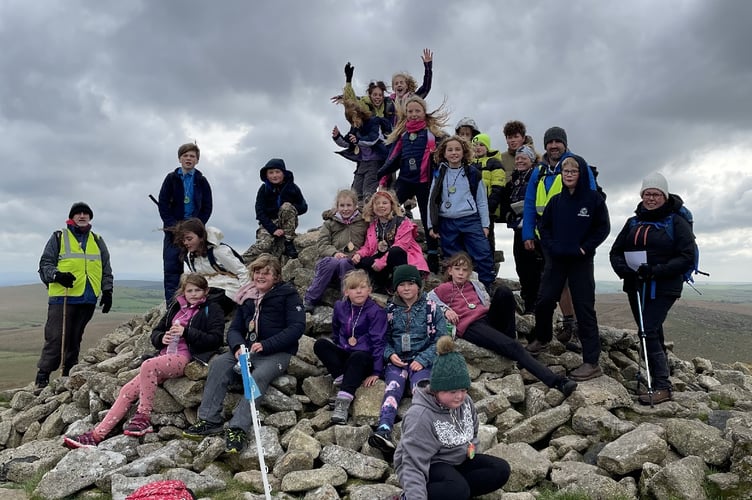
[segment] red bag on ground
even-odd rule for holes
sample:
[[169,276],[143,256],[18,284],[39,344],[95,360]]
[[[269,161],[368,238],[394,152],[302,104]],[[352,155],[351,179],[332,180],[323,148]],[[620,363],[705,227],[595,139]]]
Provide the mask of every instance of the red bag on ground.
[[198,497],[190,490],[184,482],[179,480],[160,480],[142,486],[126,497],[126,500],[194,500]]

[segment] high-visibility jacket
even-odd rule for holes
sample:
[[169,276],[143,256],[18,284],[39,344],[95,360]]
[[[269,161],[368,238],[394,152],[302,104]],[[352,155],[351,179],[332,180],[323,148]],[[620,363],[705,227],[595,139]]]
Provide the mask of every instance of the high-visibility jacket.
[[76,277],[72,288],[68,289],[57,283],[50,283],[47,294],[52,297],[65,296],[67,291],[67,295],[76,297],[84,295],[87,280],[92,287],[95,296],[99,296],[102,284],[103,270],[100,251],[97,241],[99,237],[93,232],[89,233],[85,252],[74,234],[66,227],[60,233],[60,249],[57,267],[58,272],[71,272]]
[[561,173],[549,174],[555,176],[553,182],[547,190],[544,180],[540,175],[542,167],[538,167],[539,169],[539,176],[537,184],[535,205],[538,216],[542,216],[545,208],[552,197],[561,192],[563,187]]

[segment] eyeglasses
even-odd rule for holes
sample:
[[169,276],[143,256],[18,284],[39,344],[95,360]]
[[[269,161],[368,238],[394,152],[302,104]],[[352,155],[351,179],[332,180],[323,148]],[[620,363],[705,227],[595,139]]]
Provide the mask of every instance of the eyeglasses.
[[579,170],[575,170],[565,169],[566,170],[562,170],[561,173],[564,176],[574,176],[579,174]]
[[644,198],[652,198],[654,199],[664,197],[664,194],[661,192],[647,192],[647,191],[642,194],[643,199]]

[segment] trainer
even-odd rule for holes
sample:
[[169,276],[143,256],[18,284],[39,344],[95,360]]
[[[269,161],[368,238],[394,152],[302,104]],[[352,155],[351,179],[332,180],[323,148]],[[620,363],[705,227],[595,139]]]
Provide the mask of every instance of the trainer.
[[85,202],[75,202],[71,208],[64,228],[54,232],[48,241],[41,257],[38,271],[42,281],[48,288],[48,314],[44,332],[45,341],[37,367],[38,371],[35,383],[35,390],[40,391],[49,384],[49,375],[60,366],[62,360],[62,375],[67,376],[71,368],[77,363],[84,330],[93,315],[99,295],[103,313],[108,313],[112,305],[113,281],[109,252],[103,239],[91,230],[92,210]]

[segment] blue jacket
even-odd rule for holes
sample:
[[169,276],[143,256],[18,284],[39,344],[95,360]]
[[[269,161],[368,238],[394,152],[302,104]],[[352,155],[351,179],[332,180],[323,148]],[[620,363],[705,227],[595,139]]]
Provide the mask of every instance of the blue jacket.
[[178,174],[179,168],[169,173],[164,180],[159,192],[158,203],[160,216],[166,228],[175,226],[178,222],[191,217],[198,217],[205,225],[212,214],[213,206],[212,192],[208,181],[199,170],[194,169],[193,179],[194,185],[194,213],[186,217],[184,210],[185,194],[182,177]]
[[[397,354],[403,362],[409,363],[414,360],[419,362],[425,368],[431,368],[436,357],[436,341],[439,336],[446,334],[446,323],[443,313],[433,301],[428,301],[426,292],[422,292],[419,298],[410,309],[397,294],[387,306],[387,318],[388,322],[387,339],[387,344],[384,351],[384,359],[387,363],[392,354]],[[405,332],[409,333],[410,341],[410,350],[402,350],[402,336]],[[428,319],[430,314],[430,326]]]
[[[348,352],[361,351],[369,352],[373,358],[373,374],[381,376],[383,370],[384,362],[383,356],[386,342],[387,320],[386,311],[369,297],[362,306],[353,306],[349,299],[338,300],[335,304],[332,319],[332,340],[339,347]],[[347,341],[353,335],[357,341],[356,346],[351,346]]]
[[[283,161],[279,160],[273,166],[267,165],[260,170],[260,176],[262,183],[257,193],[255,205],[256,217],[260,225],[266,229],[270,234],[279,229],[272,220],[278,218],[279,209],[283,203],[288,202],[292,204],[296,209],[299,216],[304,214],[308,211],[308,206],[299,187],[294,182],[294,176],[292,172],[286,169]],[[266,173],[270,168],[281,169],[284,174],[283,182],[279,185],[272,185],[267,178]]]
[[[374,116],[365,121],[360,127],[352,127],[344,137],[340,135],[332,139],[339,145],[348,149],[337,153],[352,161],[360,161],[385,160],[387,153],[387,149],[383,141],[383,136],[381,132],[381,119]],[[357,144],[349,143],[348,136],[352,133],[357,139]],[[355,153],[356,144],[360,152]]]

